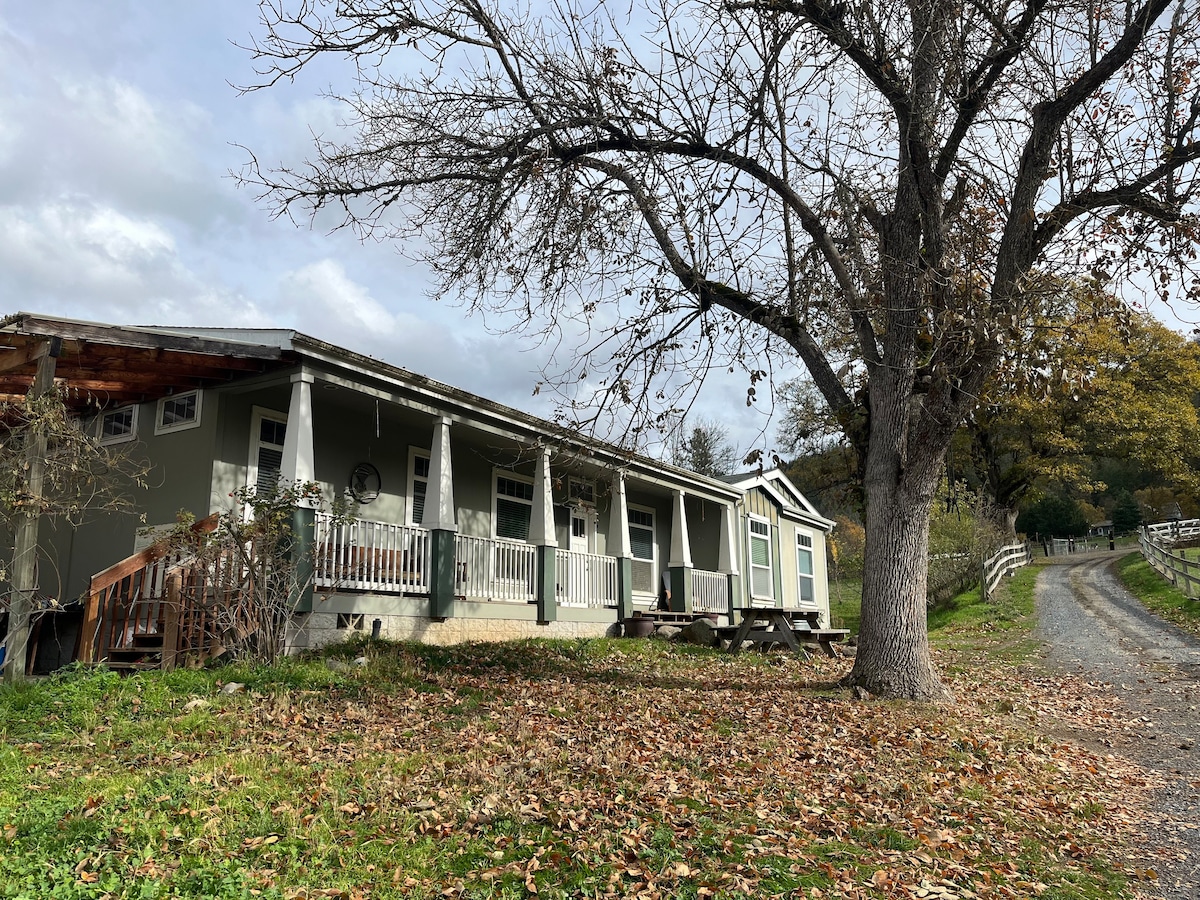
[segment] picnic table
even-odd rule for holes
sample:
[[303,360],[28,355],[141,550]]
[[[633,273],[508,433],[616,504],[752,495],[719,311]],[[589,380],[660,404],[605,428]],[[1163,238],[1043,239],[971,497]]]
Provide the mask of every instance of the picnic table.
[[717,629],[719,635],[730,640],[728,652],[737,653],[746,641],[765,650],[775,644],[782,644],[794,652],[807,655],[802,643],[816,643],[828,657],[838,658],[833,644],[845,640],[850,632],[845,629],[823,629],[819,627],[819,611],[770,607],[753,607],[740,610],[743,619],[739,625],[727,626]]

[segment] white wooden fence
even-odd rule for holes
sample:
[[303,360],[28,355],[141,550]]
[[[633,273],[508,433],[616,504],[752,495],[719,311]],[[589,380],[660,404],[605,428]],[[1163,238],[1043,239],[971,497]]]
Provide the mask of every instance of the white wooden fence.
[[[1190,599],[1195,600],[1200,598],[1200,561],[1187,560],[1184,550],[1174,550],[1172,546],[1176,540],[1182,539],[1187,534],[1174,530],[1175,523],[1162,523],[1144,527],[1140,536],[1140,548],[1143,556],[1150,565]],[[1200,529],[1194,529],[1191,536],[1200,535]],[[1199,524],[1200,520],[1189,520]]]
[[981,589],[984,600],[989,599],[1002,579],[1016,569],[1028,564],[1031,560],[1031,555],[1027,543],[1015,543],[1001,548],[996,554],[983,562],[981,576]]
[[1154,524],[1145,526],[1143,534],[1160,546],[1168,546],[1180,540],[1194,539],[1200,536],[1200,519],[1188,519]]

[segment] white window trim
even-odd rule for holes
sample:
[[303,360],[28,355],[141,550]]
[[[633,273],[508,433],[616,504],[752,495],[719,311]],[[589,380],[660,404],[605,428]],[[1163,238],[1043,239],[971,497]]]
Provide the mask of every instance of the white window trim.
[[[811,584],[812,605],[817,605],[815,541],[812,534],[797,530],[796,537],[797,563],[797,579],[798,583],[808,580]],[[801,553],[808,553],[811,573],[805,575],[800,564]],[[802,593],[798,589],[797,603],[805,602],[801,599]],[[801,541],[808,541],[807,546]]]
[[[139,404],[127,404],[100,413],[97,419],[97,440],[100,445],[105,446],[129,442],[137,439],[138,430]],[[104,432],[104,422],[107,417],[128,410],[132,411],[130,430],[125,434],[105,437]]]
[[[627,511],[636,511],[649,514],[651,521],[649,526],[629,521],[629,528],[649,528],[651,535],[651,548],[652,556],[648,559],[634,555],[631,560],[635,563],[640,562],[649,564],[651,569],[651,588],[647,591],[634,588],[633,595],[643,600],[650,599],[652,604],[658,597],[658,587],[661,576],[659,565],[657,524],[658,518],[655,508],[634,504],[627,504]],[[631,553],[635,551],[631,533],[629,536]]]
[[[653,508],[634,504],[628,504],[627,508],[630,512],[635,510],[641,512],[648,513],[651,518],[651,522],[648,527],[651,532],[651,541],[652,557],[648,559],[635,556],[632,558],[647,562],[656,563],[658,554],[657,527],[657,517],[656,512]],[[630,521],[629,526],[633,527],[646,528],[647,526]],[[631,553],[632,551],[632,539],[631,541]]]
[[426,484],[425,503],[430,502],[429,483],[429,477],[418,478],[415,471],[416,467],[416,459],[421,458],[431,462],[431,453],[426,449],[410,445],[408,449],[409,453],[406,502],[407,514],[407,520],[411,525],[420,526],[421,522],[415,520],[415,483],[419,480]]
[[[496,532],[498,517],[498,512],[497,508],[500,497],[498,490],[498,480],[502,477],[516,482],[526,484],[532,487],[534,483],[534,478],[518,474],[508,469],[494,469],[492,481],[491,528],[491,538],[494,540],[520,544],[526,544],[529,540],[523,541],[512,538],[499,537]],[[504,499],[519,503],[527,504],[530,508],[531,522],[532,528],[532,510],[536,497],[527,501],[521,498],[504,495]]]
[[258,477],[258,453],[261,443],[259,436],[261,432],[261,423],[264,419],[278,422],[287,425],[288,415],[275,410],[253,405],[250,423],[250,441],[249,446],[246,485],[249,488],[257,485]]
[[[571,476],[568,479],[568,502],[573,508],[591,510],[595,509],[596,486],[595,481]],[[589,489],[591,499],[576,498],[575,489],[576,485],[584,486]]]
[[[752,514],[747,517],[747,559],[749,578],[749,593],[752,599],[776,601],[775,592],[775,563],[772,543],[772,525],[769,519]],[[753,563],[753,541],[757,539],[766,541],[768,557],[768,563],[766,567],[768,574],[768,594],[754,593],[754,572],[765,567]],[[767,535],[756,534],[751,525],[755,522],[766,525],[767,529]]]
[[[203,392],[198,389],[171,395],[159,399],[156,406],[154,431],[156,435],[165,434],[197,428],[201,424],[202,404]],[[194,420],[168,425],[162,423],[163,412],[167,401],[172,400],[178,400],[185,397],[192,393],[196,398]]]

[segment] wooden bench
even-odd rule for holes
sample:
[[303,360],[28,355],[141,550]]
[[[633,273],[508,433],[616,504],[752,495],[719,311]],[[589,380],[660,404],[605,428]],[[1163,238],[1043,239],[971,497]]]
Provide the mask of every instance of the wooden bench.
[[798,653],[808,655],[801,644],[817,644],[830,659],[839,657],[833,644],[847,640],[850,631],[843,629],[819,629],[819,612],[814,610],[781,609],[777,608],[752,608],[742,610],[742,623],[736,626],[725,626],[716,629],[719,636],[730,641],[728,652],[737,653],[746,642],[765,650],[776,644],[781,644]]

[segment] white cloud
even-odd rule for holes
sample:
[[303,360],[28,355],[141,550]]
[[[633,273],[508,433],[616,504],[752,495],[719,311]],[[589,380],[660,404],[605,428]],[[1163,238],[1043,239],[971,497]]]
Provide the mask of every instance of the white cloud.
[[62,198],[35,208],[0,206],[0,232],[6,236],[0,244],[0,286],[10,303],[30,310],[127,323],[156,321],[182,323],[207,315],[224,322],[232,318],[246,324],[260,316],[251,304],[202,282],[182,261],[174,238],[164,227],[149,218],[129,216],[117,210],[78,198]]

